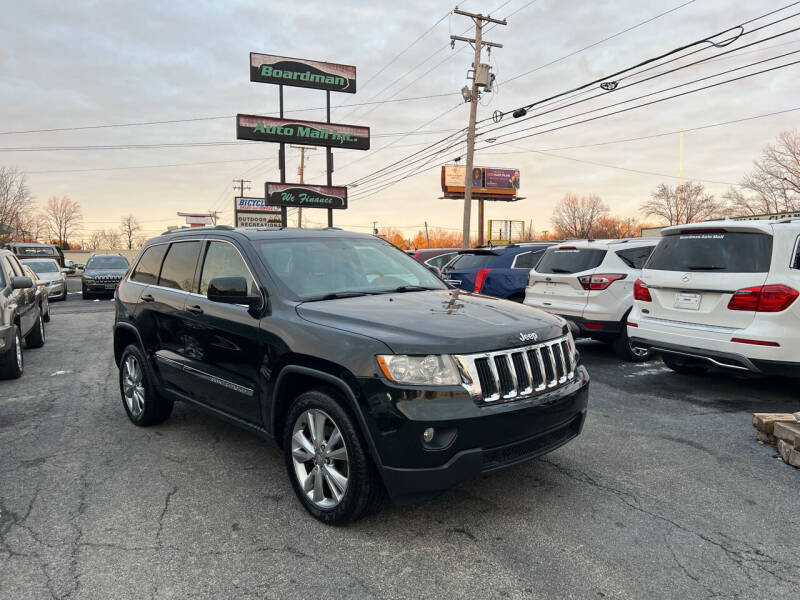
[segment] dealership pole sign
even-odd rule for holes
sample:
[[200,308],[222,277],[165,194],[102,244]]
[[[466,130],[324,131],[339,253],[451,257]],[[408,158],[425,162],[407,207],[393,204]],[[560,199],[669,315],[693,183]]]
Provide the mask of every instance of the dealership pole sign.
[[271,142],[305,144],[317,146],[327,146],[345,149],[369,150],[370,144],[370,131],[369,127],[287,119],[237,114],[237,139]]
[[266,182],[265,187],[265,193],[266,201],[272,205],[279,206],[308,208],[347,209],[347,187],[323,186],[289,183]]
[[356,93],[356,68],[352,66],[302,59],[262,54],[250,52],[250,81],[255,82],[294,86],[337,92]]

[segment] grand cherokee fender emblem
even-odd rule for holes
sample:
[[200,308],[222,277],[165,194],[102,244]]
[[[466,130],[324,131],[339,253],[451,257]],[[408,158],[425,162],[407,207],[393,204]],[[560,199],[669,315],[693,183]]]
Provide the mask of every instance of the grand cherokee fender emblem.
[[529,332],[531,333],[520,333],[519,335],[520,341],[524,342],[531,341],[537,341],[538,339],[538,334],[534,332]]

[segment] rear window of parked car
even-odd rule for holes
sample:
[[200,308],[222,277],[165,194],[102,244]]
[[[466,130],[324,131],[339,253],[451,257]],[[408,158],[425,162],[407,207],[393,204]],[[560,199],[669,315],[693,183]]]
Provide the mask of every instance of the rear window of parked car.
[[147,248],[138,263],[130,280],[145,284],[153,285],[157,284],[162,261],[168,247],[166,243]]
[[537,273],[564,274],[577,273],[595,268],[600,265],[606,254],[606,250],[563,247],[555,247],[547,250],[536,268]]
[[159,280],[159,286],[185,291],[192,291],[196,266],[200,251],[201,241],[187,241],[187,242],[172,243],[163,264]]
[[649,269],[669,271],[702,271],[748,273],[763,273],[769,271],[772,251],[772,236],[760,233],[740,232],[702,232],[688,233],[665,236],[653,252],[645,267]]
[[642,268],[651,254],[655,246],[644,246],[637,248],[633,248],[622,250],[616,252],[617,256],[631,268],[637,269],[637,270]]
[[456,269],[460,270],[465,269],[481,268],[486,266],[490,261],[497,256],[493,254],[476,254],[470,253],[460,255],[453,260],[448,266],[448,269]]

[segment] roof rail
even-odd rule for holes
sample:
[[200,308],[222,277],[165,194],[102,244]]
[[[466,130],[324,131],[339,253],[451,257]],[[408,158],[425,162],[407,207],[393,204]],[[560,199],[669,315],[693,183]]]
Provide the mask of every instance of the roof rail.
[[196,231],[219,230],[223,230],[228,231],[236,229],[232,226],[219,224],[221,225],[208,226],[200,227],[183,227],[171,230],[164,231],[161,235],[165,235],[189,231],[196,232]]
[[775,223],[787,223],[798,222],[800,221],[800,217],[788,217],[781,219],[772,222]]

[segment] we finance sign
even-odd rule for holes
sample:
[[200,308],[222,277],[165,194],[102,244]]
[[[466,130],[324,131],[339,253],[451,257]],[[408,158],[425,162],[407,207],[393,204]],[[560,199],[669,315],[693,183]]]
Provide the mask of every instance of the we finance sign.
[[261,54],[250,52],[250,81],[309,88],[339,92],[356,93],[356,68],[352,66],[309,60]]
[[270,142],[278,142],[304,144],[319,146],[328,146],[346,149],[368,150],[370,146],[370,131],[369,127],[318,122],[294,120],[239,114],[237,118],[237,139]]

